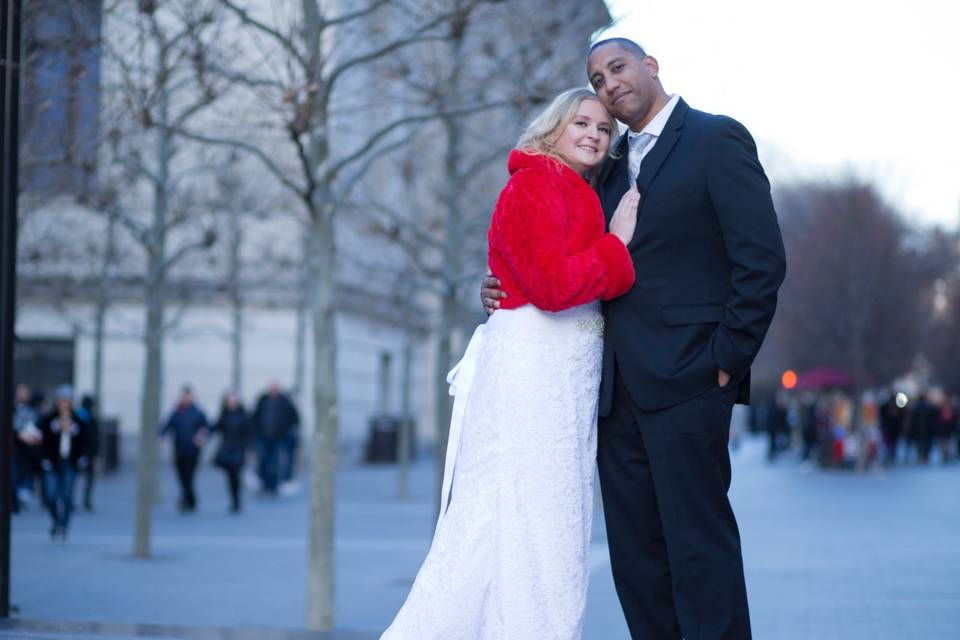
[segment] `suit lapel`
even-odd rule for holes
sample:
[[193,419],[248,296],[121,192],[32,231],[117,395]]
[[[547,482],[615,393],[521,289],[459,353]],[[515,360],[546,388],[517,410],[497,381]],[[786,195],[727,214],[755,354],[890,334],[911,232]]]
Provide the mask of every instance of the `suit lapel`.
[[674,109],[664,128],[652,149],[644,158],[640,166],[637,181],[637,185],[641,194],[646,194],[652,182],[666,159],[680,138],[686,115],[689,108],[681,98]]

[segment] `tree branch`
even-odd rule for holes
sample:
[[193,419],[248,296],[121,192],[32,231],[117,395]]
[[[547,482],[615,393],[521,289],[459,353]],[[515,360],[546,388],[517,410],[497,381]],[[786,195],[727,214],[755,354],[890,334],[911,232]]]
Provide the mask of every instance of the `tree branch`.
[[168,272],[171,268],[190,254],[201,250],[208,249],[211,245],[210,240],[205,237],[198,241],[187,243],[181,246],[175,251],[166,257],[161,267],[164,272]]
[[446,40],[448,35],[430,35],[428,32],[451,18],[455,14],[451,12],[447,14],[441,14],[412,32],[409,36],[395,40],[381,47],[347,60],[331,69],[327,77],[327,94],[331,94],[335,83],[344,73],[354,67],[379,59],[388,54],[410,45],[425,42]]
[[389,4],[392,0],[375,0],[365,8],[328,19],[323,19],[321,29],[328,27],[334,27],[371,15],[379,9]]
[[303,197],[303,188],[288,178],[285,171],[271,159],[272,158],[256,145],[242,141],[204,135],[184,129],[173,129],[174,133],[190,140],[213,146],[218,146],[234,148],[247,152],[259,160],[276,179],[289,189],[295,192],[298,196]]
[[406,139],[400,139],[380,149],[380,153],[376,154],[369,154],[366,161],[349,179],[338,196],[337,200],[341,202],[348,201],[353,190],[356,186],[376,163],[392,152],[407,145],[410,142]]
[[285,35],[276,29],[252,17],[247,10],[237,6],[232,0],[220,0],[221,4],[234,13],[243,23],[276,40],[285,52],[296,58],[299,64],[305,69],[309,69],[309,64],[306,59],[297,48],[292,38]]
[[446,111],[439,111],[414,115],[401,118],[382,127],[369,136],[367,140],[358,148],[333,165],[326,173],[326,178],[329,182],[333,182],[342,170],[365,155],[378,144],[380,138],[402,127],[413,124],[425,122],[444,117],[460,117],[510,104],[509,100],[490,103]]

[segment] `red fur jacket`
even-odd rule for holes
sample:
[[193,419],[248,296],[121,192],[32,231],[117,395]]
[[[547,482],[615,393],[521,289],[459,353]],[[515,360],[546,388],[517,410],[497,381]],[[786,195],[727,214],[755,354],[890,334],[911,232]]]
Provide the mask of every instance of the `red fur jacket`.
[[605,222],[598,196],[586,181],[571,168],[543,155],[533,155],[515,150],[509,154],[508,167],[511,177],[499,197],[488,234],[489,265],[509,297],[501,300],[501,308],[514,308],[530,303],[543,310],[555,312],[599,299],[608,300],[622,295],[632,287],[635,277],[632,258],[620,239],[605,231]]

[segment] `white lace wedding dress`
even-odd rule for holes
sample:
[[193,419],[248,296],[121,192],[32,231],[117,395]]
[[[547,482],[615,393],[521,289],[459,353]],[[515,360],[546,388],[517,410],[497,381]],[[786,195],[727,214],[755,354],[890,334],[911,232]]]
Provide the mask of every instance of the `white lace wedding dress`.
[[428,556],[403,607],[381,640],[574,640],[580,638],[589,572],[588,565],[593,512],[597,401],[602,352],[602,319],[597,302],[556,313],[543,312],[531,305],[496,312],[475,333],[463,361],[451,373],[451,392],[456,395],[444,484],[444,505]]

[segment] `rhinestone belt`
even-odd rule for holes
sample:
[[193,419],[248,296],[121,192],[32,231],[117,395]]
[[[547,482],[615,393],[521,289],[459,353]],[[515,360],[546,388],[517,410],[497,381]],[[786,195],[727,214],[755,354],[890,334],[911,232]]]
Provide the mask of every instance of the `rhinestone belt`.
[[600,337],[604,336],[604,320],[603,316],[598,315],[578,320],[577,325],[577,329]]

